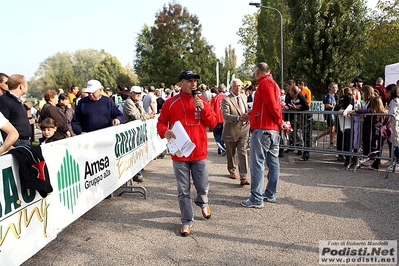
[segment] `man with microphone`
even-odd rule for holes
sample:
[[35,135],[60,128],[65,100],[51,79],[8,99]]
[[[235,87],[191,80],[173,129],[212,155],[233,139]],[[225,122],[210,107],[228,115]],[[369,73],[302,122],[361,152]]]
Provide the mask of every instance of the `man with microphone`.
[[179,85],[181,89],[180,93],[167,100],[162,107],[162,111],[158,119],[157,128],[159,135],[163,138],[176,138],[175,134],[171,131],[175,122],[180,121],[191,140],[196,146],[192,152],[188,157],[172,155],[174,173],[177,181],[178,198],[181,215],[181,219],[182,225],[180,230],[180,234],[185,237],[190,235],[192,226],[194,221],[194,211],[192,205],[190,194],[190,175],[193,181],[196,191],[194,199],[194,203],[201,208],[202,215],[206,219],[211,218],[211,211],[208,202],[208,193],[209,185],[208,181],[207,154],[208,147],[206,126],[213,129],[217,123],[216,115],[207,100],[201,96],[196,96],[197,80],[201,78],[199,75],[190,70],[185,70],[179,76]]

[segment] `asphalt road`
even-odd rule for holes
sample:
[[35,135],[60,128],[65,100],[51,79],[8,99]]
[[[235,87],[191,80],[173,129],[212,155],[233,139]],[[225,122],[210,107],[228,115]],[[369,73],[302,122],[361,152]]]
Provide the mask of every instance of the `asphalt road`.
[[249,186],[240,187],[239,180],[230,180],[226,166],[226,158],[217,154],[215,142],[209,132],[209,172],[210,186],[209,197],[212,214],[211,220],[204,220],[199,207],[195,208],[195,222],[190,237],[181,237],[179,233],[180,221],[175,181],[170,158],[158,159],[150,163],[144,170],[145,186],[148,192],[147,200],[139,194],[124,194],[103,201],[61,232],[56,239],[22,265],[28,266],[41,265],[233,265],[318,265],[318,250],[319,240],[397,240],[399,236],[399,174],[392,172],[387,180],[383,169],[377,172],[361,168],[354,172],[344,170],[344,166],[336,161],[334,155],[311,154],[311,159],[305,162],[299,161],[300,157],[292,154],[281,159],[281,172],[277,204],[265,203],[264,209],[248,209],[240,206],[240,201],[249,197]]

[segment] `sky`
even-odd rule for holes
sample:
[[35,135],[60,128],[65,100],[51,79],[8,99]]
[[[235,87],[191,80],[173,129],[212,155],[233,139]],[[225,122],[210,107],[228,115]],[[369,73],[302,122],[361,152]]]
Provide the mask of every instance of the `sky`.
[[[102,50],[114,56],[125,66],[134,60],[134,52],[137,34],[141,32],[144,24],[153,25],[156,13],[172,0],[111,0],[17,0],[13,1],[5,1],[1,4],[2,36],[0,52],[0,71],[9,75],[17,73],[25,75],[29,79],[33,77],[41,62],[59,52],[73,52],[77,50],[88,49]],[[256,13],[256,8],[249,5],[250,0],[199,0],[181,0],[176,2],[187,8],[190,14],[197,15],[202,26],[202,36],[207,39],[208,44],[213,45],[217,57],[222,58],[225,49],[230,43],[236,52],[238,65],[242,60],[242,46],[238,44],[239,38],[236,33],[241,26],[244,15]],[[373,8],[379,0],[368,0],[368,7]]]

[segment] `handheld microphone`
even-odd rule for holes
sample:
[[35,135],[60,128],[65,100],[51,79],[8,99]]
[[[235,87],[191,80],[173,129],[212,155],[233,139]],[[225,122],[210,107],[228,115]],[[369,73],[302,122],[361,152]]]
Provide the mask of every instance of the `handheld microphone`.
[[[193,98],[197,98],[197,94],[196,90],[192,90],[192,95],[195,97]],[[197,112],[201,112],[202,109],[200,108],[202,107],[196,106],[196,108]]]

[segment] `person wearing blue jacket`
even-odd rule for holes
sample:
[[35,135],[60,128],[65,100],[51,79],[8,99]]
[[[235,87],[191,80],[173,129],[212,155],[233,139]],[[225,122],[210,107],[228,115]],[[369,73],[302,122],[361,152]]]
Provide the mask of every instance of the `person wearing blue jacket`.
[[103,96],[102,93],[103,87],[99,81],[95,80],[90,80],[87,84],[86,93],[88,93],[88,97],[82,98],[76,108],[74,116],[71,123],[73,131],[77,135],[105,128],[111,126],[115,126],[125,122],[123,115],[119,110],[111,98]]

